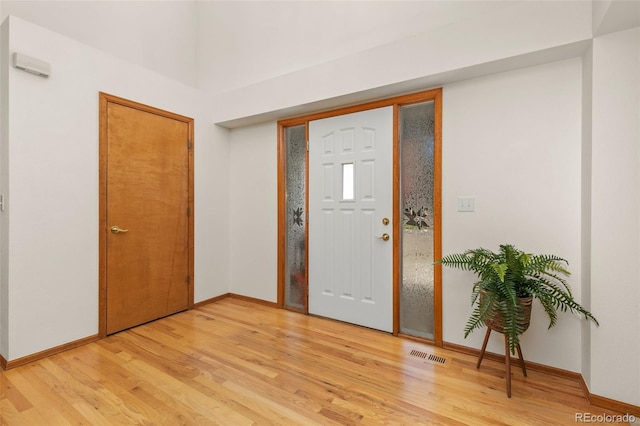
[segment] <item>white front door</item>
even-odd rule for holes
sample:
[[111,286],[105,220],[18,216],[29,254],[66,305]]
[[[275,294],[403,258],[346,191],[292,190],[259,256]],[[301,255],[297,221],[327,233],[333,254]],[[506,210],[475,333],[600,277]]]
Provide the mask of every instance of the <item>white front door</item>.
[[393,332],[393,281],[392,277],[393,239],[391,222],[393,210],[392,187],[393,157],[393,108],[392,106],[309,122],[309,313],[389,332]]

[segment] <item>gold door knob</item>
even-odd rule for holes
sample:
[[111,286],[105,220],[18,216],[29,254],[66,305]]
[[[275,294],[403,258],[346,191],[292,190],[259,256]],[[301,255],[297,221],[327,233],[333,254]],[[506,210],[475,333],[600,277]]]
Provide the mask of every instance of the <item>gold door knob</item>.
[[385,218],[382,219],[383,226],[384,224],[385,226],[389,224],[390,222],[390,220],[389,219],[385,217]]
[[115,225],[110,228],[110,231],[115,234],[124,233],[128,232],[128,230],[126,229],[122,229],[116,225]]
[[388,241],[390,238],[389,234],[385,233],[380,237],[383,241]]

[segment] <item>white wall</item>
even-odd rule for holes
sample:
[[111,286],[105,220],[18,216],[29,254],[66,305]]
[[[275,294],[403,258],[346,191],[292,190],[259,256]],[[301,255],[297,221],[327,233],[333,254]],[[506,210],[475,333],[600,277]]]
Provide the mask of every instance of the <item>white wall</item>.
[[132,63],[151,69],[171,78],[193,86],[196,84],[197,68],[197,2],[193,1],[62,1],[2,0],[2,9],[0,9],[0,23],[10,14],[77,40]]
[[[9,59],[8,50],[8,44],[9,24],[0,26],[0,194],[7,194],[8,190],[8,139],[9,135],[8,128],[5,124],[8,120],[8,63]],[[8,281],[8,257],[0,254],[0,354],[7,354],[8,338],[6,331],[8,320],[8,286],[2,284]],[[9,216],[8,212],[0,212],[0,253],[8,253],[8,234]]]
[[[194,152],[195,194],[194,240],[195,245],[194,274],[194,299],[195,303],[228,293],[230,278],[229,224],[230,220],[229,199],[230,154],[229,147],[229,130],[210,124],[206,117],[207,105],[202,98],[202,92],[197,95],[198,100],[191,107],[188,100],[180,106],[186,111],[192,108],[198,115],[193,115],[196,125]],[[167,101],[173,103],[171,96]]]
[[[591,37],[591,8],[589,2],[507,2],[509,6],[495,9],[494,13],[480,14],[464,18],[442,27],[424,29],[419,33],[346,56],[302,69],[290,69],[288,73],[272,78],[268,74],[263,76],[266,80],[237,89],[217,94],[213,106],[212,119],[229,127],[334,107],[436,86],[453,81],[559,59],[577,45],[584,49],[583,43]],[[314,52],[316,45],[310,44],[307,49]],[[241,63],[242,65],[256,67],[256,63]],[[580,54],[574,50],[572,55]]]
[[[2,294],[8,294],[8,323],[3,323],[8,342],[2,354],[8,361],[98,333],[98,92],[102,91],[195,118],[195,240],[195,283],[196,302],[228,292],[228,195],[228,158],[227,131],[216,127],[205,119],[208,99],[193,89],[155,73],[115,58],[53,32],[16,18],[10,18],[8,52],[24,52],[51,63],[52,73],[47,80],[10,67],[8,71],[10,96],[8,121],[3,121],[2,127],[8,126],[9,138],[3,141],[3,152],[9,152],[8,213],[11,218],[7,241],[8,251],[1,254],[8,267],[2,282]],[[3,176],[2,186],[8,185]]]
[[640,309],[640,126],[640,27],[595,38],[593,50],[592,205],[592,263],[591,270],[593,311],[601,321],[601,327],[592,329],[591,354],[592,360],[591,389],[594,393],[638,405],[640,400],[640,325],[637,320]]
[[[581,244],[582,280],[581,287],[582,305],[591,312],[591,289],[592,285],[591,274],[591,228],[592,224],[591,213],[592,197],[591,199],[592,151],[592,109],[593,87],[593,49],[591,45],[582,56],[582,126],[581,191]],[[582,373],[586,383],[590,385],[591,375],[591,323],[585,321],[582,325]]]
[[[510,243],[527,252],[555,254],[568,259],[573,274],[570,281],[578,301],[581,293],[580,199],[581,177],[581,62],[578,58],[446,85],[443,92],[443,253],[461,252],[468,248],[483,247],[496,250],[500,244]],[[522,346],[527,360],[580,372],[580,319],[562,314],[558,325],[547,332],[548,321],[545,312],[536,303],[530,329],[523,335]],[[474,278],[472,274],[445,269],[443,273],[443,336],[445,341],[473,347],[481,347],[483,332],[476,332],[464,341],[463,329],[470,312],[469,296]],[[456,212],[456,196],[475,196],[475,213]],[[503,353],[501,339],[494,337],[491,350]]]
[[204,90],[214,93],[225,92],[347,56],[436,28],[440,28],[459,20],[509,6],[509,2],[482,1],[468,2],[347,2],[289,2],[271,1],[251,2],[218,1],[198,3],[198,30],[199,86]]
[[277,301],[277,127],[274,122],[231,130],[230,147],[230,166],[229,186],[230,200],[229,205],[230,227],[230,292],[273,302]]
[[640,25],[640,2],[633,0],[614,0],[597,0],[592,2],[593,6],[593,18],[592,27],[594,36],[600,36],[611,33],[630,29]]
[[605,19],[607,12],[612,6],[613,0],[599,0],[592,2],[592,31],[595,35]]

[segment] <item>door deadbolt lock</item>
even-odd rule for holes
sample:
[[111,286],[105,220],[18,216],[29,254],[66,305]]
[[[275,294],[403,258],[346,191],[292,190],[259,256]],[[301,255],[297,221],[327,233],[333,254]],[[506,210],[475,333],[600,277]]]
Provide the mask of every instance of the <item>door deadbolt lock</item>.
[[385,218],[382,219],[382,224],[386,226],[387,225],[391,222],[390,221],[389,219],[385,217]]

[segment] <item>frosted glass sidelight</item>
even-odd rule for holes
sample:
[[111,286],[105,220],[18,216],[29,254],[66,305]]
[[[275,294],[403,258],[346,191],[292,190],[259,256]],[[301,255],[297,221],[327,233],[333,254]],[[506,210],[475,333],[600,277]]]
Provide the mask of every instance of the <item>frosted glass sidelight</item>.
[[434,339],[434,297],[433,250],[434,246],[433,221],[434,151],[434,102],[420,103],[400,107],[400,140],[401,210],[403,219],[401,237],[401,268],[402,274],[400,295],[400,333],[431,339]]
[[304,125],[286,128],[285,133],[286,157],[286,210],[287,214],[286,235],[285,306],[301,309],[305,309],[306,301],[307,276],[306,265],[305,201],[306,193],[305,181],[306,171],[306,129]]

